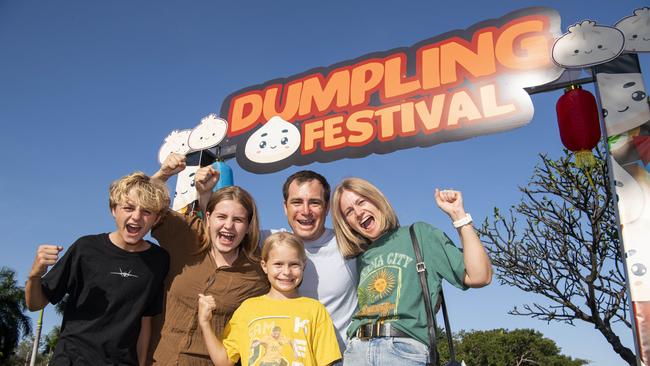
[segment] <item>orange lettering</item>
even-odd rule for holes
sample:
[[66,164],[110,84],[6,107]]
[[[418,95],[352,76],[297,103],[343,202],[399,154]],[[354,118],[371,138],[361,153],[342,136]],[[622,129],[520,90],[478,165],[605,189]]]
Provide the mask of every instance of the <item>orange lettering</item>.
[[444,106],[445,94],[438,94],[433,97],[430,108],[426,106],[426,101],[420,101],[415,104],[415,107],[417,114],[425,128],[425,133],[430,132],[435,130],[439,127],[442,116]]
[[467,42],[459,39],[440,46],[441,58],[441,75],[443,84],[455,83],[459,79],[457,65],[461,66],[469,74],[475,78],[490,75],[496,72],[496,69],[493,44],[493,36],[491,30],[474,36],[473,43],[476,48],[476,52],[466,46]]
[[465,91],[461,91],[452,95],[452,98],[450,102],[447,126],[453,126],[457,125],[460,119],[466,119],[470,121],[478,119],[482,117],[478,109],[469,94]]
[[394,126],[395,123],[393,115],[400,110],[400,106],[398,105],[375,110],[375,114],[378,118],[380,130],[379,139],[383,141],[391,139],[395,137],[395,133]]
[[335,117],[326,119],[324,122],[325,126],[324,125],[325,132],[324,137],[323,150],[329,150],[334,149],[341,146],[345,144],[346,140],[342,134],[343,130],[342,126],[341,126],[344,120],[342,116],[337,116]]
[[228,120],[229,120],[230,135],[236,135],[247,130],[255,124],[261,115],[263,100],[260,91],[255,91],[244,95],[238,96],[232,101]]
[[382,79],[384,70],[383,64],[373,61],[353,67],[351,78],[351,87],[350,96],[351,106],[367,103],[367,96],[369,92],[376,90]]
[[302,131],[303,140],[302,153],[309,153],[315,151],[316,147],[315,146],[317,140],[322,140],[324,136],[323,127],[323,120],[316,120],[312,121],[309,121],[302,124]]
[[405,95],[417,90],[420,89],[420,82],[417,80],[412,80],[402,83],[402,80],[406,73],[404,65],[405,63],[405,55],[401,54],[388,59],[385,61],[384,92],[384,97],[389,98]]
[[374,126],[372,122],[372,118],[374,114],[372,110],[361,110],[351,114],[347,120],[346,127],[350,132],[354,132],[355,134],[351,133],[348,138],[348,143],[353,146],[357,146],[362,145],[373,138],[374,132]]
[[274,116],[281,116],[284,120],[289,121],[293,120],[297,113],[300,101],[300,95],[302,87],[302,83],[298,82],[299,83],[292,83],[285,87],[286,92],[283,101],[284,107],[280,111],[281,103],[278,99],[278,92],[282,89],[282,85],[275,85],[267,88],[264,97],[263,114],[267,121]]
[[337,108],[343,108],[349,103],[350,95],[350,74],[348,69],[333,72],[327,79],[325,87],[322,86],[321,76],[317,75],[311,78],[304,80],[302,91],[300,98],[299,116],[304,117],[320,113],[333,109],[333,105]]
[[508,26],[499,36],[496,42],[495,49],[497,60],[504,66],[513,69],[523,70],[524,69],[533,69],[550,64],[550,42],[552,42],[552,36],[548,35],[535,35],[523,36],[529,33],[538,33],[544,31],[545,23],[541,20],[534,20],[520,21],[520,22]]

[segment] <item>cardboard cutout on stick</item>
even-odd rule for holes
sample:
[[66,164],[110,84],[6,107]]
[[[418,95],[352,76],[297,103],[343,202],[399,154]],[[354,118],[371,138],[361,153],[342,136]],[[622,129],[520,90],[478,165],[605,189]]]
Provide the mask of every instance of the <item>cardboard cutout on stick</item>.
[[165,139],[162,146],[159,150],[158,157],[159,163],[162,164],[169,154],[173,153],[182,154],[184,155],[192,151],[191,150],[188,140],[192,130],[186,129],[188,130],[175,130],[170,133]]
[[623,32],[625,40],[624,50],[627,52],[650,52],[650,8],[645,7],[634,10],[634,15],[624,18],[616,23],[615,27]]
[[[161,165],[170,153],[174,153],[186,155],[187,159],[187,168],[177,175],[176,186],[172,208],[177,211],[181,211],[197,199],[197,194],[194,184],[194,174],[199,167],[209,164],[214,160],[213,154],[207,154],[208,149],[212,148],[218,145],[225,137],[228,125],[226,121],[218,117],[214,114],[210,114],[200,120],[200,123],[191,130],[172,131],[166,138],[159,151],[158,158]],[[206,155],[210,159],[203,159],[204,151]],[[190,154],[195,153],[199,155],[190,157]]]
[[199,124],[193,129],[188,138],[188,144],[192,150],[196,151],[208,149],[218,145],[223,140],[226,135],[227,129],[227,121],[217,117],[216,114],[210,114],[203,118]]
[[553,47],[552,54],[554,62],[563,67],[568,68],[580,68],[592,66],[604,63],[613,60],[622,53],[625,41],[623,34],[620,30],[609,26],[597,25],[594,21],[586,20],[569,27],[568,32],[556,41]]
[[[243,169],[258,173],[269,173],[295,165],[332,161],[343,158],[359,158],[372,154],[383,154],[406,148],[431,146],[442,142],[460,140],[479,135],[499,132],[523,126],[532,119],[533,105],[525,88],[548,83],[558,78],[563,71],[550,60],[552,42],[561,34],[559,13],[549,8],[529,8],[477,24],[465,30],[456,30],[418,43],[412,46],[374,53],[326,67],[318,68],[296,75],[252,86],[229,95],[222,105],[221,112],[229,122],[228,135],[224,146],[236,145],[236,160]],[[270,142],[279,139],[280,145]]]

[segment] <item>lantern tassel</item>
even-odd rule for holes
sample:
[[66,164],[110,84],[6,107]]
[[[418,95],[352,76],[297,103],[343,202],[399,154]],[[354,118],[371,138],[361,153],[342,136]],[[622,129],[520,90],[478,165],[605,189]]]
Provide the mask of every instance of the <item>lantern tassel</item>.
[[575,166],[584,171],[590,185],[598,195],[598,192],[595,186],[591,177],[591,169],[596,166],[596,160],[591,150],[583,150],[575,152]]
[[575,165],[579,168],[584,170],[588,170],[596,165],[596,160],[594,156],[590,150],[582,150],[575,152]]

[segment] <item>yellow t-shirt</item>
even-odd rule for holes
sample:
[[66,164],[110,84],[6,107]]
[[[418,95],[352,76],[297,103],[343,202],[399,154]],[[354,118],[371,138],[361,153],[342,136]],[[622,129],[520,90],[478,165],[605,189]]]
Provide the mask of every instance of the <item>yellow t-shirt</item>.
[[264,295],[245,300],[235,312],[226,327],[223,336],[223,342],[230,360],[235,363],[241,359],[242,366],[322,366],[327,365],[341,358],[333,323],[324,306],[316,300],[304,297],[279,300]]

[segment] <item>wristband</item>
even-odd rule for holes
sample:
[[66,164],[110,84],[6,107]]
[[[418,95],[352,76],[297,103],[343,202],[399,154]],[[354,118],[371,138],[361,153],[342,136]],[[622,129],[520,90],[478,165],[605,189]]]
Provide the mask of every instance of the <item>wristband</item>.
[[462,218],[453,222],[453,226],[456,228],[459,228],[465,225],[469,224],[473,222],[473,220],[470,214],[469,213],[465,213],[467,214]]

